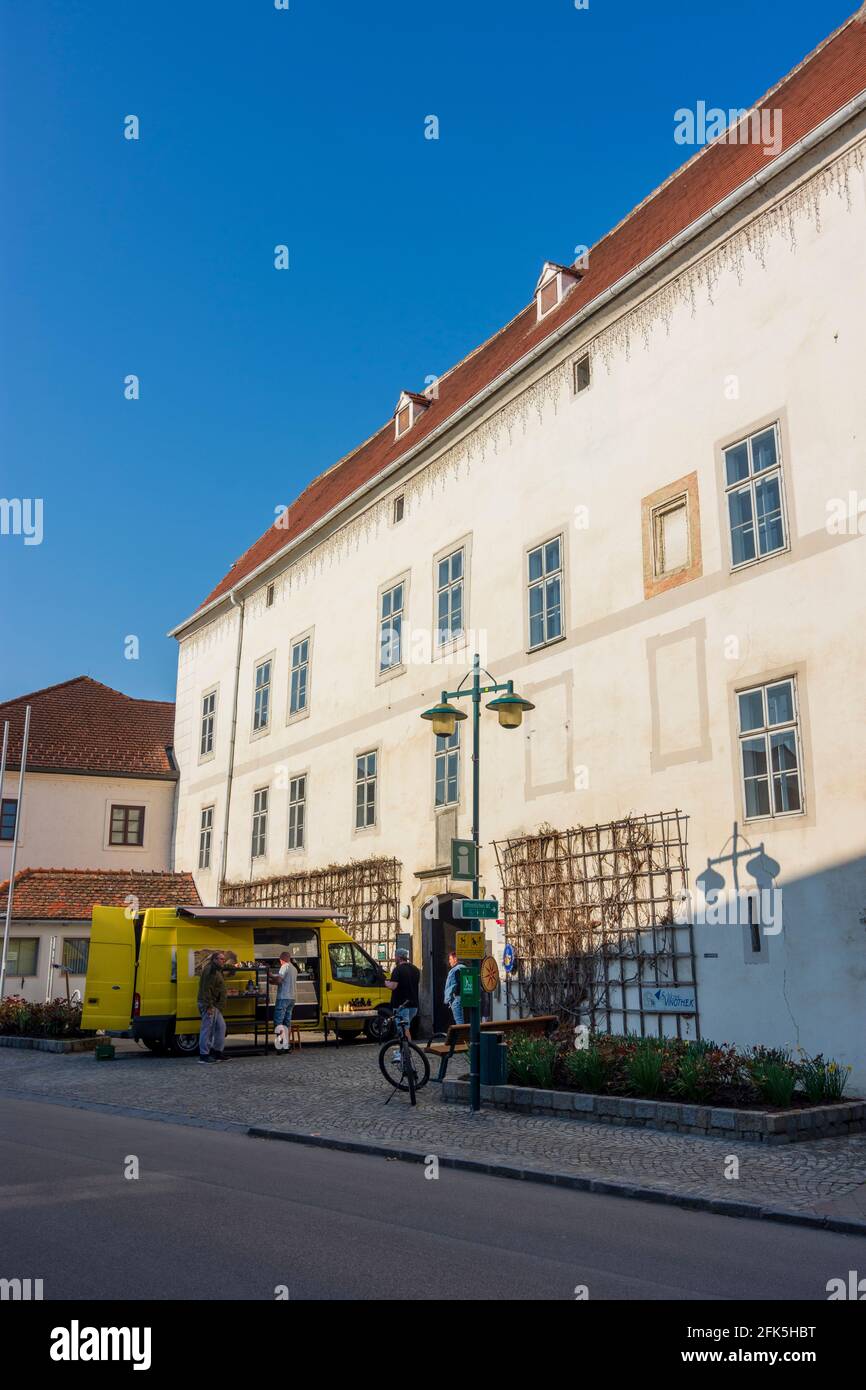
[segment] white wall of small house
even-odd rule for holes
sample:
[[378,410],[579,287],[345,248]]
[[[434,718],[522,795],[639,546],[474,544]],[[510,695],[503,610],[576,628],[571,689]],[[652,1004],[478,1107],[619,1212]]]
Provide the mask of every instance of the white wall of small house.
[[[27,771],[16,872],[28,867],[55,868],[167,870],[171,869],[174,781],[48,773]],[[111,805],[141,806],[145,811],[143,846],[114,846],[109,843]],[[12,850],[11,841],[0,841],[0,881],[8,878]],[[19,773],[7,771],[3,792],[3,799],[18,797]]]
[[[835,535],[827,528],[828,506],[853,492],[866,502],[866,464],[864,189],[863,165],[850,171],[847,197],[834,189],[820,196],[820,231],[807,197],[795,212],[795,247],[777,228],[757,254],[720,273],[711,291],[675,297],[667,315],[634,330],[628,353],[612,331],[609,364],[601,342],[593,350],[591,388],[574,397],[566,380],[512,431],[419,494],[406,487],[405,519],[396,527],[381,518],[340,554],[323,547],[317,567],[287,583],[278,566],[246,595],[227,869],[229,881],[263,877],[376,855],[395,855],[403,865],[402,902],[409,902],[436,861],[433,737],[418,714],[463,677],[476,642],[444,661],[409,660],[400,675],[382,679],[377,673],[377,595],[382,585],[406,576],[406,622],[428,643],[434,620],[434,555],[471,537],[466,622],[495,678],[508,679],[537,706],[519,731],[505,732],[484,714],[481,771],[482,880],[490,893],[499,889],[491,841],[549,824],[561,828],[677,808],[688,814],[690,878],[729,849],[733,833],[778,862],[784,925],[753,964],[739,927],[702,927],[695,933],[701,1034],[722,1041],[799,1045],[852,1064],[859,1087],[866,1085],[866,930],[859,920],[866,905],[866,745],[859,732],[866,716],[866,519]],[[194,871],[203,902],[214,903],[224,817],[238,610],[216,614],[179,641],[175,752],[181,768],[176,868]],[[735,713],[735,691],[792,673],[798,681],[804,814],[748,821],[744,816]],[[779,421],[789,540],[787,551],[732,574],[719,449],[768,421]],[[703,576],[645,599],[640,500],[693,472],[697,473]],[[547,649],[527,652],[526,547],[561,534],[565,561],[565,636]],[[354,829],[354,758],[372,748],[379,751],[378,823],[361,833]],[[287,721],[290,643],[313,629],[309,716]],[[288,778],[307,773],[307,842],[302,852],[287,850]],[[266,734],[252,735],[254,667],[273,652],[271,721]],[[215,756],[201,762],[198,747],[201,693],[219,686]],[[260,786],[270,788],[267,853],[250,860],[253,795]],[[462,725],[461,792],[455,834],[470,833],[468,723]],[[211,870],[198,871],[200,813],[215,806]],[[552,352],[544,368],[576,357],[590,337],[586,329]],[[265,607],[263,583],[276,577],[275,604]],[[772,205],[767,193],[748,216]]]
[[[63,962],[63,940],[68,939],[90,939],[90,921],[43,922],[14,919],[10,927],[10,939],[37,939],[35,972],[13,974],[10,968],[7,974],[3,997],[15,995],[24,997],[28,1002],[42,1003],[48,1000],[67,997],[66,974],[59,968]],[[68,979],[70,997],[77,989],[83,996],[86,974],[70,973]]]

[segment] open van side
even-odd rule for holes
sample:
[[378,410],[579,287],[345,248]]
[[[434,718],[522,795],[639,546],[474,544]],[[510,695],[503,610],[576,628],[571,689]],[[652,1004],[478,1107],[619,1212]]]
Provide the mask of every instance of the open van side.
[[[232,968],[225,974],[228,994],[225,1015],[228,1034],[253,1031],[257,1008],[261,1017],[265,1006],[255,998],[255,963],[269,963],[275,970],[281,951],[289,950],[300,970],[293,1021],[301,1030],[323,1031],[325,1012],[334,1012],[361,996],[375,1009],[384,1009],[391,1003],[382,968],[358,945],[328,909],[259,909],[186,907],[152,908],[131,917],[126,908],[93,907],[91,941],[81,1027],[137,1038],[156,1053],[196,1054],[200,1021],[197,1002],[200,973],[213,952],[225,951]],[[379,1036],[378,1021],[347,1018],[339,1023],[338,1034],[346,1040],[359,1035]]]

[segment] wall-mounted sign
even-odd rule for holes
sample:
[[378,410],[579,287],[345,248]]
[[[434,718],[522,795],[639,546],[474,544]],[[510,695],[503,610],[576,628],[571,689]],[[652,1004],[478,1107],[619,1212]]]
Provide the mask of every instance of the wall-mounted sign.
[[675,1013],[695,1013],[697,1009],[696,993],[693,987],[672,985],[649,989],[645,988],[641,990],[641,1007],[646,1012]]
[[472,840],[452,838],[451,843],[451,879],[459,881],[472,881],[476,877],[477,865],[477,848]]
[[496,919],[498,915],[498,901],[490,899],[480,899],[476,900],[466,899],[460,900],[453,900],[452,907],[454,916],[456,920],[479,919]]
[[513,946],[510,943],[505,945],[503,951],[502,962],[504,970],[508,974],[512,973],[516,963],[515,951]]

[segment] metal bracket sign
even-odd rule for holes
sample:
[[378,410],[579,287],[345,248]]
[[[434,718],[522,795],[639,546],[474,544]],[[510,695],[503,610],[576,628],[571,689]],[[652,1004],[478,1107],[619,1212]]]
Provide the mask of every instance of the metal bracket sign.
[[472,881],[476,878],[477,864],[477,851],[474,842],[470,840],[451,838],[451,879],[458,881]]
[[[459,958],[463,959],[482,960],[485,954],[485,938],[483,932],[462,931],[456,933],[456,952]],[[466,972],[461,972],[461,982],[463,977]]]
[[502,962],[504,970],[508,974],[512,973],[515,966],[515,952],[512,943],[507,943],[503,950]]
[[465,900],[455,900],[452,905],[454,916],[457,920],[478,919],[491,919],[495,920],[498,916],[499,906],[497,900]]
[[664,986],[654,989],[641,989],[641,1007],[646,1012],[673,1013],[695,1013],[697,1008],[695,988],[675,986]]

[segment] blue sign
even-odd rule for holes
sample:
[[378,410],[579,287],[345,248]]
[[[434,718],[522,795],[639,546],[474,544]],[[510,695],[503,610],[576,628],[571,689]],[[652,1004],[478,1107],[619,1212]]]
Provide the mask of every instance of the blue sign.
[[514,947],[510,944],[506,944],[503,951],[502,962],[505,972],[509,974],[513,971],[515,963],[515,954]]
[[696,995],[693,987],[672,986],[663,986],[653,990],[644,988],[641,992],[641,1006],[645,1012],[668,1013],[695,1013],[697,1008]]

